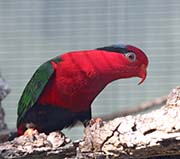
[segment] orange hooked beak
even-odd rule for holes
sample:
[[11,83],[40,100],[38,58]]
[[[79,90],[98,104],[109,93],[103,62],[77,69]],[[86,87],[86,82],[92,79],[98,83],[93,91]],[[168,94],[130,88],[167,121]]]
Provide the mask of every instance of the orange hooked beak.
[[143,83],[146,78],[147,72],[146,70],[147,66],[143,64],[142,64],[140,69],[140,73],[139,76],[141,79],[141,81],[137,84],[139,85]]

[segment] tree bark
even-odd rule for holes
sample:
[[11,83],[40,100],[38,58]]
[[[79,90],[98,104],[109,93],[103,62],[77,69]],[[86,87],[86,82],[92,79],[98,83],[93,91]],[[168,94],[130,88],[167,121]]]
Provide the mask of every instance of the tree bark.
[[180,158],[180,96],[180,87],[177,87],[169,94],[167,100],[166,105],[157,110],[144,114],[139,114],[135,116],[131,116],[131,115],[114,119],[108,122],[100,121],[89,126],[85,128],[84,132],[84,136],[81,140],[76,142],[72,142],[61,133],[59,132],[53,132],[48,135],[42,134],[44,133],[38,134],[38,133],[30,137],[28,136],[23,136],[16,138],[12,141],[3,143],[0,146],[0,158],[34,158],[58,159],[68,159],[72,158],[87,159],[91,158],[100,159],[116,158],[121,159],[153,159]]

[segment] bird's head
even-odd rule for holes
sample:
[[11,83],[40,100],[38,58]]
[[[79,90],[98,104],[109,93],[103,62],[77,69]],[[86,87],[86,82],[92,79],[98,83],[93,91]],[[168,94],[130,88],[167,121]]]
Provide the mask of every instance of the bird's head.
[[143,83],[146,78],[147,72],[146,70],[148,65],[148,59],[145,53],[140,49],[136,47],[131,45],[117,44],[118,45],[106,46],[108,47],[97,48],[97,50],[105,51],[104,52],[105,56],[109,58],[111,58],[111,63],[109,63],[109,66],[116,69],[112,69],[117,71],[115,71],[117,77],[116,77],[117,79],[121,78],[140,77],[141,79],[142,80],[138,83],[140,84]]

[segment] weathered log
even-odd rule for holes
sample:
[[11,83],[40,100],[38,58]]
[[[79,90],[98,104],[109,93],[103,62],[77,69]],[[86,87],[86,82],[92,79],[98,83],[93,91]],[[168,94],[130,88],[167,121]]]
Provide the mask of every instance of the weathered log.
[[121,118],[117,118],[103,125],[94,125],[85,129],[84,139],[80,144],[80,148],[81,152],[103,152],[112,156],[116,156],[119,158],[145,158],[157,156],[161,156],[176,155],[180,154],[180,108],[180,87],[178,87],[169,94],[168,99],[166,105],[161,108],[157,110],[146,114],[134,116],[128,116]]
[[0,145],[0,158],[8,158],[6,159],[15,158],[33,158],[31,159],[38,158],[36,159],[43,157],[43,158],[48,156],[48,158],[63,158],[74,155],[76,154],[75,147],[71,145],[67,146],[67,145],[70,141],[71,140],[67,138],[60,132],[53,132],[48,135],[44,134],[45,133],[38,134],[38,133],[32,136],[26,136],[26,135],[18,137],[11,141],[7,142],[4,143]]
[[16,138],[12,141],[3,143],[0,146],[0,158],[38,158],[55,159],[59,158],[61,159],[65,158],[68,159],[72,158],[87,159],[91,158],[102,159],[114,158],[123,159],[138,159],[143,158],[150,159],[171,158],[175,159],[180,158],[180,96],[180,87],[178,87],[169,94],[168,99],[166,105],[159,109],[146,114],[141,114],[134,116],[129,116],[118,118],[108,122],[99,122],[85,128],[84,132],[84,136],[82,140],[78,142],[69,144],[70,140],[66,138],[63,134],[58,132],[54,132],[48,135],[42,134],[36,134],[31,137],[23,136]]

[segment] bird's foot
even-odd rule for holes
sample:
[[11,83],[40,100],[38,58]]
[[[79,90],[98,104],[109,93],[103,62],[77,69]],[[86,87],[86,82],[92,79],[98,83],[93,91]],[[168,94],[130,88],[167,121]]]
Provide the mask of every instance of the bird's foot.
[[94,118],[96,119],[92,118],[89,122],[89,125],[90,127],[94,125],[99,125],[97,126],[102,127],[104,124],[103,120],[100,118]]
[[34,140],[37,138],[34,136],[39,134],[39,132],[34,128],[29,128],[24,132],[24,136],[26,136],[33,140]]

